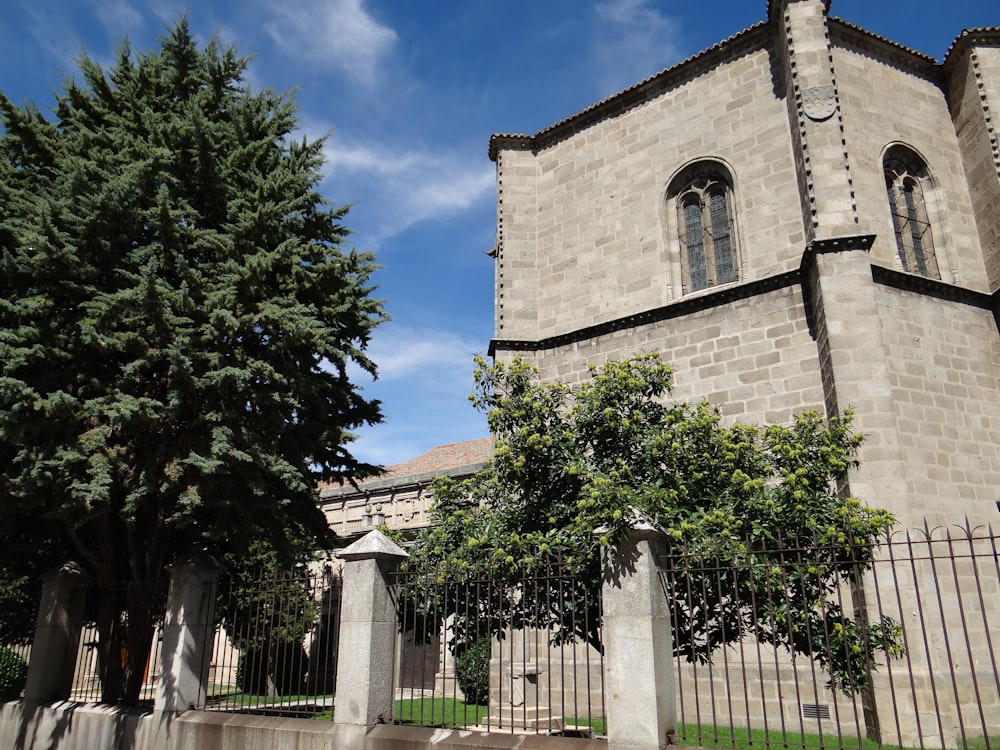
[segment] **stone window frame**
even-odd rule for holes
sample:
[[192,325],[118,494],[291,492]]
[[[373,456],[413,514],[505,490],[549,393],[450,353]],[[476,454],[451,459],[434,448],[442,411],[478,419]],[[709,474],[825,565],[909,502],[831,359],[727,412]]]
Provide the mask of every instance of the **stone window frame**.
[[[664,195],[662,216],[666,230],[671,282],[669,286],[672,298],[709,291],[744,279],[740,237],[737,192],[733,169],[724,161],[716,157],[704,157],[689,162],[675,172],[668,182]],[[712,228],[713,220],[711,208],[712,198],[721,196],[725,201],[729,248],[728,253],[731,264],[731,276],[720,281],[718,277],[718,259],[716,255],[716,233]],[[697,205],[701,226],[701,242],[704,279],[692,278],[685,213],[690,210]]]
[[[926,159],[913,147],[903,142],[891,142],[883,149],[881,162],[885,196],[886,224],[889,229],[894,249],[893,264],[900,271],[953,284],[953,276],[948,261],[946,235],[941,208],[943,197]],[[920,237],[920,247],[914,247],[913,238]],[[899,190],[904,185],[908,190]],[[920,227],[918,234],[913,230]]]

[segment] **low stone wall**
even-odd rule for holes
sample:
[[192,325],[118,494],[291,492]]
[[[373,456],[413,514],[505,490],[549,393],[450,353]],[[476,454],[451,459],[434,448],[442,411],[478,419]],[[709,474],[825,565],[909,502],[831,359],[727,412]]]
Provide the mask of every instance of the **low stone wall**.
[[266,748],[270,750],[398,750],[409,748],[415,750],[477,748],[482,750],[515,748],[555,750],[607,750],[605,740],[586,740],[535,735],[510,735],[462,730],[428,729],[388,725],[376,726],[366,734],[364,727],[351,727],[328,722],[199,711],[189,711],[177,716],[148,711],[62,702],[30,709],[18,702],[0,704],[0,747],[12,750],[183,750],[246,750],[250,748]]
[[386,725],[376,727],[365,737],[365,750],[422,750],[426,748],[437,750],[461,750],[465,748],[478,748],[496,750],[505,750],[509,748],[518,748],[525,750],[608,750],[607,741],[602,739],[586,739],[537,735],[485,733],[467,730],[434,729]]
[[[398,620],[391,575],[407,553],[376,530],[337,553],[344,562],[340,641],[351,646],[342,650],[337,672],[333,721],[314,721],[195,710],[206,705],[212,632],[210,604],[220,570],[216,562],[199,553],[172,565],[153,706],[145,711],[105,705],[78,704],[64,700],[72,694],[72,657],[76,652],[83,612],[82,595],[86,577],[79,566],[66,565],[46,577],[22,702],[0,704],[0,749],[22,750],[316,750],[401,746],[386,736],[403,731],[409,747],[562,747],[567,738],[537,734],[517,735],[461,730],[423,731],[383,724],[392,717],[395,688],[393,671]],[[614,702],[606,711],[609,741],[600,745],[616,750],[661,750],[675,731],[674,698],[670,658],[670,634],[666,603],[654,573],[656,556],[663,554],[661,533],[642,521],[619,552],[609,556],[603,587],[606,659]],[[565,717],[571,704],[553,706]],[[586,750],[575,737],[571,746]],[[586,674],[597,683],[599,674]]]

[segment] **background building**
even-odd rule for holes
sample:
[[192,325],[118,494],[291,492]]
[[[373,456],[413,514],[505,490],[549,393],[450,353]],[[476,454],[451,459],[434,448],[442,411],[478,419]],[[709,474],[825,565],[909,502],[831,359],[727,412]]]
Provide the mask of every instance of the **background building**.
[[439,446],[411,460],[387,467],[383,476],[361,482],[356,486],[345,484],[323,486],[320,491],[320,505],[331,527],[339,537],[339,546],[345,546],[373,529],[383,525],[398,531],[413,532],[430,524],[428,514],[432,500],[429,485],[436,476],[448,476],[459,479],[473,475],[481,469],[492,453],[493,438],[482,438],[474,440]]

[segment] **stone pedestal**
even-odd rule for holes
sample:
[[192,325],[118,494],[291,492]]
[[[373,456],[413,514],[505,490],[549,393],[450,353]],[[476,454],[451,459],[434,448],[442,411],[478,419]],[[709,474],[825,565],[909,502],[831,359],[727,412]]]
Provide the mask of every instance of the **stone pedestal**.
[[339,656],[334,707],[334,721],[338,724],[353,727],[360,738],[369,727],[391,722],[393,703],[393,659],[397,626],[397,613],[391,594],[391,575],[408,554],[376,529],[337,554],[344,562]]
[[169,567],[170,581],[160,655],[160,677],[156,682],[155,707],[156,712],[179,713],[205,705],[206,687],[214,633],[213,613],[218,581],[221,570],[219,564],[206,552],[194,552]]
[[604,563],[603,604],[603,629],[605,649],[605,685],[609,750],[661,750],[669,745],[676,732],[676,713],[672,635],[669,606],[658,576],[657,557],[665,553],[665,534],[647,521],[638,518],[629,536],[619,549],[608,552]]
[[558,732],[564,729],[563,717],[553,715],[548,706],[546,691],[540,689],[545,678],[545,668],[535,660],[515,660],[514,663],[504,665],[501,671],[501,678],[505,681],[502,699],[491,713],[488,724],[513,731],[544,732]]
[[75,659],[79,643],[85,594],[91,578],[77,563],[69,562],[43,576],[43,589],[38,612],[24,696],[25,704],[35,705],[53,700],[68,698],[72,687]]
[[439,637],[440,648],[437,650],[440,654],[440,661],[439,668],[434,677],[434,694],[446,697],[464,701],[464,694],[457,682],[455,671],[455,659],[450,645],[454,635],[452,624],[454,618],[453,614],[443,623]]

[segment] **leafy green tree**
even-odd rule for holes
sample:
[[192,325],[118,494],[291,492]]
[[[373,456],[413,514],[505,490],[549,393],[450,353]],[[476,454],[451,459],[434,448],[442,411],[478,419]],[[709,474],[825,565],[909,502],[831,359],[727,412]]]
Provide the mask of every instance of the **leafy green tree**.
[[243,78],[248,60],[214,40],[199,48],[183,19],[167,31],[158,50],[134,53],[125,44],[107,71],[84,55],[77,80],[66,81],[49,120],[33,103],[19,106],[0,94],[0,483],[2,554],[53,541],[89,569],[102,596],[95,616],[100,632],[100,663],[105,699],[135,699],[141,685],[166,564],[192,545],[244,550],[255,537],[283,542],[286,528],[295,529],[315,547],[326,545],[329,532],[316,503],[317,480],[366,476],[376,471],[348,451],[352,428],[381,420],[378,402],[365,399],[347,375],[350,363],[375,374],[365,351],[372,329],[386,317],[380,301],[372,297],[373,257],[344,248],[346,208],[331,205],[318,192],[323,143],[297,137],[295,107],[288,95],[251,91]]
[[[485,413],[497,443],[492,459],[480,473],[464,481],[441,479],[434,486],[433,526],[422,535],[411,555],[409,601],[416,610],[452,615],[457,647],[486,630],[501,637],[503,629],[530,626],[552,629],[556,638],[581,638],[600,648],[598,600],[602,550],[619,546],[639,513],[665,529],[675,550],[684,548],[689,565],[672,576],[672,599],[678,603],[675,649],[690,660],[708,661],[717,648],[746,635],[813,657],[826,669],[833,687],[850,692],[860,689],[878,651],[900,654],[900,630],[892,620],[871,623],[851,617],[833,596],[835,581],[856,576],[870,565],[880,538],[893,522],[891,514],[846,497],[836,489],[856,463],[861,437],[850,430],[850,414],[825,421],[813,413],[799,415],[791,426],[724,425],[718,408],[708,403],[667,402],[673,372],[654,353],[590,369],[590,380],[577,386],[537,382],[537,372],[521,360],[491,366],[479,359],[473,404]],[[559,580],[560,591],[547,594],[496,598],[497,586],[471,605],[436,585],[443,580],[487,578],[523,587],[525,573],[555,563],[573,580]],[[719,563],[733,568],[732,575],[718,576]],[[788,550],[809,550],[796,558]]]

